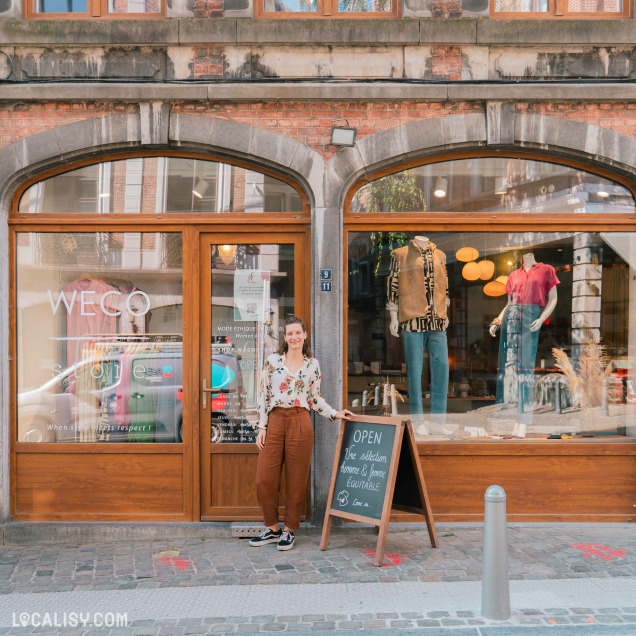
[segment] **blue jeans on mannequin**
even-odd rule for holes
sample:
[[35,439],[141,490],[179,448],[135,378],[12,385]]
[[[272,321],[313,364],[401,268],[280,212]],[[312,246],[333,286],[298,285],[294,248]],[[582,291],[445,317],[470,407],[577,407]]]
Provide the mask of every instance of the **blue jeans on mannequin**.
[[446,331],[435,331],[411,332],[402,330],[402,335],[407,371],[408,389],[411,414],[423,414],[421,379],[423,367],[424,348],[428,350],[431,374],[431,414],[446,414],[449,376],[449,369],[447,335]]
[[522,305],[511,303],[502,319],[497,380],[497,403],[517,404],[519,413],[529,412],[534,400],[534,375],[540,330],[530,332],[530,326],[541,314],[542,308],[538,305]]

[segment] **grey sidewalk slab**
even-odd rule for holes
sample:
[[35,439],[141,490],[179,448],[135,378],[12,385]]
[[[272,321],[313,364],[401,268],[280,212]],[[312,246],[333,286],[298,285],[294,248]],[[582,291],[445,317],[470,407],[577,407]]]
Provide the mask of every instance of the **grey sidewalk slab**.
[[[370,613],[442,612],[460,609],[479,615],[481,583],[477,581],[462,582],[408,582],[335,584],[315,585],[307,584],[272,586],[229,586],[131,590],[110,590],[4,595],[0,597],[0,626],[12,625],[14,614],[22,612],[32,613],[111,612],[127,613],[130,620],[198,618],[202,616],[247,616],[310,615]],[[588,579],[537,581],[515,581],[511,586],[511,605],[521,612],[525,608],[533,608],[541,614],[545,608],[603,608],[632,606],[636,598],[636,577],[617,579]]]

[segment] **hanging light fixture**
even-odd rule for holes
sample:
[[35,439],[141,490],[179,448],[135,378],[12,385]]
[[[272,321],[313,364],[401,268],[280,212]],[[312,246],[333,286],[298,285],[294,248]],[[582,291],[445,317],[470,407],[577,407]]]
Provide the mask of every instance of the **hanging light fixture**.
[[488,296],[495,297],[504,295],[506,293],[505,289],[505,285],[497,280],[489,282],[485,285],[483,291]]
[[480,271],[480,280],[489,280],[493,275],[495,270],[495,266],[494,262],[486,259],[484,259],[478,263]]
[[467,280],[472,281],[480,279],[480,268],[478,264],[473,261],[465,264],[462,270],[462,276]]
[[475,248],[469,247],[461,247],[456,253],[456,257],[458,261],[463,262],[468,262],[476,260],[479,256],[479,252]]
[[435,197],[440,198],[445,197],[447,193],[448,183],[447,179],[444,177],[437,177],[435,184],[433,193]]
[[507,275],[503,275],[496,278],[496,282],[499,282],[505,286],[507,282],[508,278],[508,276]]
[[236,245],[218,245],[218,252],[222,262],[226,265],[229,265],[235,260],[237,248]]

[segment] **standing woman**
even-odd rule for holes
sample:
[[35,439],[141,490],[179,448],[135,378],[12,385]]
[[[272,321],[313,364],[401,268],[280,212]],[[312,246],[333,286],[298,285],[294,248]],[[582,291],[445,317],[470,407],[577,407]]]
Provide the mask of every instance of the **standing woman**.
[[[354,414],[348,410],[338,411],[329,406],[320,393],[321,372],[318,361],[312,357],[304,322],[300,318],[293,316],[284,321],[284,342],[278,352],[267,358],[261,380],[258,400],[259,418],[259,430],[256,442],[259,452],[256,480],[258,498],[267,528],[257,537],[249,541],[250,546],[260,546],[276,542],[279,550],[292,550],[295,540],[294,531],[299,527],[301,510],[305,494],[313,447],[314,433],[310,415],[310,408],[331,419],[348,419]],[[279,529],[278,517],[280,481],[283,463],[285,467],[286,481],[286,510],[284,530]]]

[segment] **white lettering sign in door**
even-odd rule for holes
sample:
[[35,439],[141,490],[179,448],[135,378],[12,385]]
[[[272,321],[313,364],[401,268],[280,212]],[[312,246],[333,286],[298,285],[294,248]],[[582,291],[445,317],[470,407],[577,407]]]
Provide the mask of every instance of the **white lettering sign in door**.
[[234,280],[234,321],[251,321],[268,322],[270,309],[270,272],[265,270],[244,269],[235,271]]
[[[72,291],[72,293],[59,292],[55,300],[52,290],[47,291],[53,314],[55,316],[62,303],[65,307],[68,314],[79,311],[81,316],[95,316],[94,306],[99,305],[103,314],[110,316],[120,316],[122,312],[115,308],[120,306],[122,292],[116,290],[111,290],[99,295],[93,290]],[[125,307],[129,314],[135,316],[142,316],[148,313],[151,307],[150,298],[146,293],[140,290],[135,290],[125,296]],[[139,296],[141,303],[135,300],[135,296]]]

